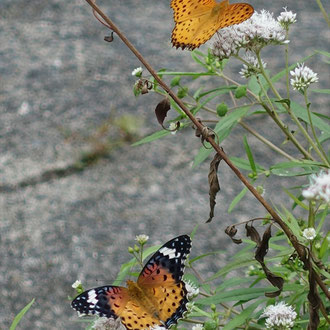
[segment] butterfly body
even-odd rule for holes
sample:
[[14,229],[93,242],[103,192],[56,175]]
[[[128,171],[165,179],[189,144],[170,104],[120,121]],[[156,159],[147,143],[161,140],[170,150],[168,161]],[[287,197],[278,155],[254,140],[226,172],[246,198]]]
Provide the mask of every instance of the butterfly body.
[[215,0],[172,0],[171,4],[174,14],[175,27],[172,32],[172,44],[177,48],[181,47],[182,49],[187,48],[191,50],[201,45],[211,38],[215,33],[218,30],[225,27],[243,22],[253,14],[254,10],[251,5],[243,3],[233,4],[229,4],[229,0],[224,0],[218,4]]
[[127,280],[127,287],[115,286],[105,286],[85,291],[73,300],[72,307],[79,312],[86,315],[94,314],[103,317],[111,318],[115,319],[119,317],[127,329],[142,330],[148,329],[157,325],[169,328],[172,324],[176,324],[187,309],[186,305],[188,301],[185,284],[182,280],[185,260],[190,251],[191,245],[190,237],[186,235],[182,235],[171,240],[162,246],[149,260],[144,267],[139,276],[137,282]]

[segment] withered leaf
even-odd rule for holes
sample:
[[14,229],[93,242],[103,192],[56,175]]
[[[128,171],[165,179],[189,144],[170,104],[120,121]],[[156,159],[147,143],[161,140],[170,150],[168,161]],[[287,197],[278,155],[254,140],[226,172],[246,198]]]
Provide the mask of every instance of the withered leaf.
[[222,158],[217,152],[210,164],[210,168],[208,176],[209,188],[210,210],[209,219],[205,222],[210,222],[214,216],[214,210],[216,203],[215,199],[217,194],[220,190],[220,186],[217,173],[218,167]]
[[261,241],[260,236],[256,229],[252,226],[254,225],[249,225],[249,223],[247,223],[245,227],[247,232],[247,236],[251,238],[252,242],[253,241],[257,244],[257,248],[258,247]]
[[271,224],[267,227],[263,235],[262,239],[260,239],[260,236],[256,229],[251,225],[247,224],[246,227],[247,232],[247,236],[251,237],[252,240],[257,243],[257,246],[255,254],[255,259],[259,262],[262,267],[265,274],[268,280],[271,284],[279,289],[279,290],[273,292],[265,293],[265,296],[270,297],[275,297],[280,295],[283,289],[284,281],[280,276],[278,276],[271,272],[264,262],[264,258],[268,251],[269,245],[269,241],[271,237]]
[[[271,225],[269,225],[265,231],[263,235],[262,241],[258,244],[257,249],[255,255],[255,259],[260,262],[264,262],[264,258],[268,251],[269,245],[269,240],[271,237]],[[259,238],[260,240],[260,237]]]
[[233,237],[236,235],[237,231],[236,227],[234,226],[236,225],[232,225],[228,226],[225,230],[225,232],[231,239],[235,244],[241,244],[242,242],[242,240],[241,239],[237,239]]
[[111,36],[105,36],[104,39],[106,42],[112,42],[114,40],[113,33],[112,31],[110,35]]
[[164,120],[167,115],[167,113],[170,109],[170,102],[168,98],[166,97],[161,101],[159,102],[155,109],[155,113],[158,121],[161,126],[163,127]]

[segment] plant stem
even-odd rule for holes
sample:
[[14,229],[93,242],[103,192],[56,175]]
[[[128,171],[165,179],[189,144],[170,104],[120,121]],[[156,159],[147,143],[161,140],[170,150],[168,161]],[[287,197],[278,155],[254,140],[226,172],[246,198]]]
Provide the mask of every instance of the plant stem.
[[[281,227],[299,255],[299,257],[305,265],[307,269],[311,269],[318,284],[326,296],[330,298],[330,293],[320,277],[318,273],[316,273],[309,260],[305,248],[299,243],[297,238],[286,224],[270,205],[258,192],[243,175],[235,165],[231,162],[229,158],[218,144],[214,140],[211,136],[207,136],[206,139],[240,180],[264,207]],[[198,129],[202,132],[204,127],[194,116],[184,104],[180,98],[166,85],[153,68],[144,58],[141,54],[121,32],[117,27],[100,9],[92,0],[86,0],[91,7],[99,14],[108,25],[110,29],[118,35],[118,36],[139,60],[162,87],[172,98],[191,120],[197,129]]]
[[[289,76],[289,72],[288,57],[289,52],[288,51],[288,44],[286,44],[285,47],[285,61],[286,79],[286,85],[287,95],[287,99],[290,99],[290,93]],[[286,41],[288,38],[288,29],[286,32]]]
[[288,154],[268,140],[261,135],[241,120],[239,123],[241,126],[253,135],[262,142],[267,145],[267,146],[283,156],[291,161],[297,161],[296,159]]
[[310,104],[308,101],[307,90],[305,87],[304,92],[304,94],[305,102],[307,110],[308,117],[312,132],[313,136],[315,141],[327,162],[328,166],[330,165],[326,154],[316,134],[315,128],[312,120],[310,108]]
[[323,6],[321,2],[321,0],[316,0],[317,3],[324,17],[324,18],[330,28],[330,20],[328,15]]
[[[290,116],[296,124],[306,139],[311,145],[315,151],[319,156],[324,163],[329,167],[330,166],[327,160],[320,151],[306,130],[303,126],[300,121],[292,111],[290,107],[285,103],[283,103],[283,106],[287,111]],[[259,64],[262,74],[268,83],[273,92],[278,99],[278,100],[282,100],[281,96],[275,88],[272,82],[267,74],[264,69],[262,65],[261,59],[259,54],[257,54],[257,56]]]

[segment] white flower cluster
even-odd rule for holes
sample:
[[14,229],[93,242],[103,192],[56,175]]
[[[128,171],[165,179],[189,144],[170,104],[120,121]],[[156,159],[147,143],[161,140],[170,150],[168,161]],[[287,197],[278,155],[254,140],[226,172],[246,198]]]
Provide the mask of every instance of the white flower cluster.
[[296,14],[291,11],[287,11],[287,9],[286,7],[282,8],[286,11],[282,12],[281,13],[277,18],[277,20],[284,28],[288,29],[289,25],[290,25],[296,22]]
[[141,235],[137,235],[135,238],[135,239],[139,244],[143,245],[148,241],[149,237],[148,235],[142,234]]
[[141,77],[142,75],[143,70],[142,67],[137,67],[139,68],[135,68],[132,72],[132,76]]
[[[258,73],[259,73],[260,68],[259,63],[257,58],[250,53],[248,53],[242,58],[249,64],[243,64],[243,67],[239,73],[241,76],[246,78],[247,79],[252,76]],[[267,68],[266,67],[267,64],[262,60],[261,60],[263,68]]]
[[187,291],[187,296],[188,300],[190,300],[195,297],[199,294],[199,288],[194,285],[191,281],[185,281],[185,287]]
[[102,330],[126,330],[126,328],[121,322],[120,318],[115,319],[111,318],[103,317],[101,317],[94,321],[94,323],[91,329]]
[[294,325],[294,321],[297,315],[292,306],[288,305],[284,302],[280,302],[280,303],[274,305],[270,305],[266,307],[261,317],[267,317],[266,322],[265,321],[266,328],[271,329],[277,327],[281,329],[291,329]]
[[201,324],[196,324],[198,325],[194,325],[192,328],[192,330],[203,330],[204,328],[205,327]]
[[236,55],[242,47],[243,48],[256,51],[269,44],[281,44],[290,42],[286,38],[286,30],[278,21],[274,19],[273,14],[262,9],[261,12],[255,12],[251,17],[251,18],[238,25],[234,25],[223,29],[218,32],[219,40],[214,43],[213,48],[213,54],[221,59],[228,58],[232,55]]
[[313,174],[309,177],[310,181],[310,184],[308,188],[302,191],[302,193],[303,197],[309,200],[322,200],[326,202],[326,203],[330,203],[330,171],[328,170],[324,170],[326,171],[322,171],[317,175]]
[[80,280],[76,280],[72,285],[72,288],[77,289],[80,285],[81,287],[82,282]]
[[303,234],[304,237],[308,240],[313,240],[316,236],[316,232],[314,228],[311,227],[309,228],[304,229]]
[[314,83],[318,81],[318,79],[317,74],[312,71],[311,69],[304,65],[304,63],[298,63],[297,67],[292,71],[290,71],[292,78],[290,82],[294,90],[299,90],[301,91],[308,87],[311,83]]

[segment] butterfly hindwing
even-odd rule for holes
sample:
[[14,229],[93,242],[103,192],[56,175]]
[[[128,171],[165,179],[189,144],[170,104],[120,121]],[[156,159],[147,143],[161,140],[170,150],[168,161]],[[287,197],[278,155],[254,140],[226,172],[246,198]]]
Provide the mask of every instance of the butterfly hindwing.
[[106,317],[115,319],[121,314],[125,307],[129,299],[128,292],[127,288],[123,287],[115,286],[103,286],[101,287],[95,288],[84,292],[76,297],[71,304],[74,309],[80,313],[86,315],[97,315],[101,317]]
[[148,261],[139,275],[137,283],[142,287],[158,286],[165,282],[169,285],[171,283],[178,283],[181,281],[183,274],[185,265],[185,261],[191,249],[191,238],[187,235],[182,235],[171,240],[162,246]]

